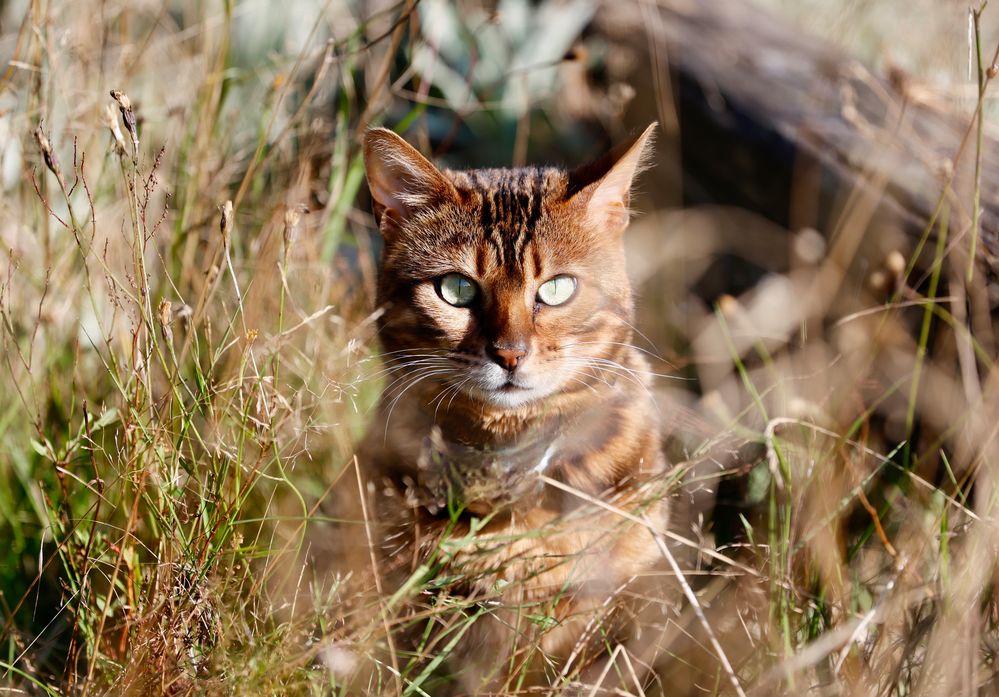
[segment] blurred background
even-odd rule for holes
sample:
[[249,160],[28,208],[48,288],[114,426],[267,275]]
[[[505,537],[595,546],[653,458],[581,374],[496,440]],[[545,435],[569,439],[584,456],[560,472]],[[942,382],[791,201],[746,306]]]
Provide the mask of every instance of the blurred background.
[[[353,671],[417,622],[361,594],[352,568],[335,554],[339,535],[363,535],[364,521],[342,519],[335,501],[360,485],[352,456],[381,390],[373,294],[379,242],[369,211],[358,140],[368,126],[388,125],[446,167],[581,164],[655,120],[660,123],[656,160],[639,184],[627,247],[640,310],[636,343],[655,357],[656,395],[677,480],[676,532],[695,546],[689,579],[706,611],[701,619],[688,603],[662,620],[668,640],[648,680],[637,679],[630,694],[996,695],[996,458],[995,312],[999,302],[999,166],[992,155],[999,7],[947,0],[770,0],[699,3],[689,0],[504,0],[497,2],[294,0],[11,0],[0,3],[0,480],[0,687],[17,694],[433,694],[441,665],[380,666],[363,686],[350,681]],[[568,689],[579,676],[567,672],[551,691]]]

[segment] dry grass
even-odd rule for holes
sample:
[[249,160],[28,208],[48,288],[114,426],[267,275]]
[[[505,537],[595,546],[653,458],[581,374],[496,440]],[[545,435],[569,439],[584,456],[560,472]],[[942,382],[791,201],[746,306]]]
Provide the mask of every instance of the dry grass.
[[[500,17],[471,5],[456,15],[442,2],[355,7],[336,2],[31,2],[0,4],[0,54],[10,61],[0,79],[0,345],[0,690],[33,694],[441,694],[455,665],[447,660],[459,639],[494,612],[489,598],[467,598],[447,545],[401,589],[378,588],[377,561],[345,559],[341,539],[365,540],[371,520],[341,520],[337,499],[353,496],[364,477],[352,457],[380,388],[372,301],[377,239],[364,208],[357,135],[376,120],[412,125],[416,142],[452,145],[456,161],[522,162],[535,148],[574,157],[586,148],[577,126],[551,126],[580,105],[559,94],[558,61],[586,25],[590,6],[553,3]],[[629,239],[647,349],[665,356],[657,396],[670,430],[671,486],[688,506],[671,531],[648,531],[664,555],[662,585],[684,585],[684,599],[658,616],[647,646],[603,645],[623,694],[994,695],[997,609],[995,605],[998,372],[989,306],[981,274],[967,284],[967,259],[947,239],[967,239],[970,201],[944,198],[917,271],[895,250],[861,276],[847,270],[866,223],[861,195],[846,205],[842,229],[830,240],[792,235],[727,209],[663,210],[638,218]],[[722,253],[750,260],[769,273],[748,292],[711,303],[696,294],[696,281]],[[606,695],[579,660],[551,668],[552,689]],[[550,607],[532,604],[516,615],[540,633],[554,623]],[[767,268],[771,240],[792,248],[790,269]],[[591,109],[614,127],[621,103]],[[659,680],[646,678],[641,663],[655,663]],[[515,674],[506,691],[529,691]],[[639,509],[619,517],[645,525]]]

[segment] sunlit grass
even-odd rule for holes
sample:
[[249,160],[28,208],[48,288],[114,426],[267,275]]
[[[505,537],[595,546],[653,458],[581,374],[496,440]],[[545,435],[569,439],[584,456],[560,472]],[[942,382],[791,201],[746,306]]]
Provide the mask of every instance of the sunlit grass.
[[[529,35],[479,7],[455,13],[444,3],[396,4],[365,18],[338,2],[325,9],[301,1],[267,11],[241,3],[182,3],[162,8],[35,1],[4,12],[1,38],[19,60],[0,81],[0,121],[13,137],[0,147],[0,164],[17,170],[0,199],[0,686],[43,694],[446,694],[463,678],[462,642],[491,622],[508,621],[534,638],[557,626],[557,597],[499,608],[511,581],[496,581],[491,595],[471,597],[458,550],[519,541],[481,535],[484,521],[450,510],[441,543],[396,586],[369,548],[379,521],[356,505],[367,475],[354,456],[385,380],[378,361],[373,293],[378,240],[365,209],[358,135],[376,120],[412,130],[414,143],[449,142],[470,127],[469,157],[528,159],[533,133],[559,132],[558,61],[589,19],[545,2]],[[836,245],[867,232],[860,205],[846,211],[842,228],[817,257],[742,294],[704,304],[683,273],[729,251],[722,236],[698,247],[699,225],[721,230],[732,223],[709,208],[683,218],[638,217],[627,242],[634,251],[672,249],[670,258],[649,257],[639,287],[645,346],[686,381],[658,380],[657,395],[675,462],[653,492],[676,499],[674,526],[658,531],[642,516],[647,500],[623,507],[571,491],[593,514],[559,522],[585,528],[599,511],[634,527],[662,552],[663,566],[631,592],[655,607],[640,643],[621,643],[594,618],[567,662],[545,656],[539,640],[520,645],[496,668],[504,693],[529,693],[534,681],[589,695],[603,679],[638,694],[983,694],[995,688],[994,483],[996,389],[991,328],[969,318],[964,299],[988,292],[987,279],[967,271],[978,218],[961,219],[959,202],[945,181],[939,207],[916,248],[896,252],[860,280],[835,264]],[[432,21],[465,23],[435,49]],[[962,158],[981,159],[983,139],[977,127]],[[832,282],[836,297],[811,297],[814,280]],[[803,313],[789,332],[772,319]]]

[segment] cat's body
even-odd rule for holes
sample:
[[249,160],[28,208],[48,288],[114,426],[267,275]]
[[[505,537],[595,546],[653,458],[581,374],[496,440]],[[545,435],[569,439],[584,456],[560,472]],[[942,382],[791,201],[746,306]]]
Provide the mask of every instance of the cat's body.
[[[389,381],[362,452],[362,467],[372,488],[387,570],[397,583],[430,558],[446,565],[468,595],[499,604],[469,633],[465,688],[504,682],[501,673],[540,659],[527,654],[534,643],[557,665],[589,638],[606,639],[618,594],[655,565],[658,553],[649,533],[635,518],[641,515],[658,528],[668,516],[662,493],[650,485],[663,470],[657,413],[648,395],[646,360],[632,345],[632,292],[625,273],[622,235],[628,219],[628,193],[651,131],[591,167],[572,173],[554,169],[439,171],[397,136],[381,129],[369,132],[365,145],[368,177],[385,245],[379,283],[380,333]],[[462,544],[442,547],[442,540],[466,537],[473,518],[487,522]],[[522,621],[526,615],[552,617],[549,624]]]

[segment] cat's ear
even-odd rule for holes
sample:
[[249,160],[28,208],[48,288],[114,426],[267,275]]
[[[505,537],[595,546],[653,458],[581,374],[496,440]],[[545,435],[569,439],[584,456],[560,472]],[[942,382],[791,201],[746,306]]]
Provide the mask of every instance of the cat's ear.
[[398,135],[388,129],[376,128],[368,130],[364,139],[364,157],[367,179],[372,196],[375,219],[383,233],[390,233],[398,230],[405,221],[421,208],[457,196],[453,186],[434,165]]
[[584,205],[588,224],[595,228],[620,233],[627,226],[629,219],[630,192],[636,176],[647,166],[652,150],[652,142],[658,123],[653,123],[638,136],[617,146],[601,159],[571,172],[569,176],[568,192],[572,200],[577,200]]

